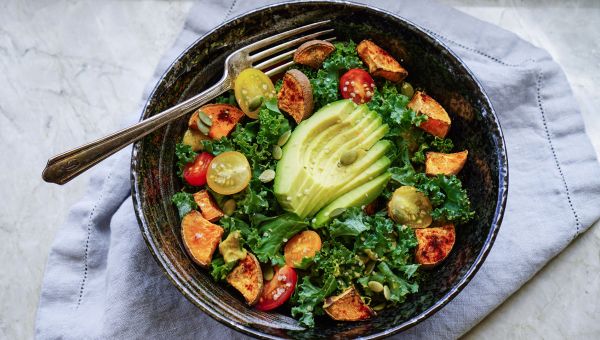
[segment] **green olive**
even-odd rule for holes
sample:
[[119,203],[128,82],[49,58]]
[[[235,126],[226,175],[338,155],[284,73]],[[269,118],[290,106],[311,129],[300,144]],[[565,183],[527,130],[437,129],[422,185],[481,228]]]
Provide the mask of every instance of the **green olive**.
[[427,228],[432,222],[432,216],[431,218],[432,207],[430,202],[426,195],[419,191],[415,187],[409,186],[402,186],[393,193],[392,197],[388,203],[388,214],[391,219],[400,224],[406,225],[413,228]]

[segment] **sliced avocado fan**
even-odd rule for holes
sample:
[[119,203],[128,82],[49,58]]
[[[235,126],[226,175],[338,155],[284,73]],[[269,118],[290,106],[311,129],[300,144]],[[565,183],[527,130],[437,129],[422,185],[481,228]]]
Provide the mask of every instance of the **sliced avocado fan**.
[[292,212],[303,218],[314,215],[337,198],[383,174],[391,163],[385,155],[391,146],[390,142],[382,139],[388,131],[388,127],[377,113],[369,110],[365,104],[358,106],[350,100],[341,100],[326,105],[306,120],[300,123],[291,135],[283,150],[283,154],[277,166],[274,187],[274,192],[280,205],[287,211]]

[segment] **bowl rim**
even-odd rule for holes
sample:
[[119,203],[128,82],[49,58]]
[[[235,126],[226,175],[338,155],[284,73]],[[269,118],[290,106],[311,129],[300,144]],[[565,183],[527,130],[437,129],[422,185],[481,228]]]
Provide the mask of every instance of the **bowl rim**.
[[[459,63],[466,73],[470,77],[485,101],[495,128],[492,133],[495,137],[498,168],[498,192],[495,209],[490,229],[479,253],[472,264],[456,284],[451,288],[435,303],[417,315],[399,324],[384,331],[361,337],[365,339],[381,339],[411,328],[434,314],[456,297],[473,278],[485,261],[497,236],[502,222],[507,200],[509,175],[508,170],[508,161],[505,141],[500,122],[487,93],[479,81],[461,58],[447,45],[425,28],[399,15],[372,5],[340,0],[321,1],[299,0],[301,1],[278,2],[260,7],[240,14],[224,22],[208,31],[193,42],[182,51],[165,70],[159,78],[147,99],[139,119],[143,120],[151,100],[157,93],[158,88],[172,68],[177,63],[195,46],[214,33],[225,28],[243,17],[269,9],[294,4],[307,4],[316,5],[340,4],[384,14],[402,22],[409,29],[417,31],[424,35],[437,44]],[[143,211],[141,194],[137,187],[141,184],[137,173],[138,157],[142,141],[138,141],[133,146],[132,150],[130,174],[132,199],[137,221],[144,240],[150,252],[169,281],[191,302],[210,317],[231,328],[251,336],[266,339],[279,339],[276,336],[262,332],[257,329],[231,319],[213,310],[210,305],[202,301],[197,300],[186,287],[182,284],[174,271],[168,266],[159,249],[152,239]]]

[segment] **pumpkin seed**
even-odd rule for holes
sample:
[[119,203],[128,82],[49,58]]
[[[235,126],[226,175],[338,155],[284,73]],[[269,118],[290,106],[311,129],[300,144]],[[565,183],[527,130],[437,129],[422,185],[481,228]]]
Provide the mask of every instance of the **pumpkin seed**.
[[402,94],[410,98],[414,95],[414,91],[413,87],[410,83],[406,82],[404,82],[401,87],[401,94]]
[[346,210],[346,208],[345,208],[339,207],[341,208],[337,208],[330,212],[329,217],[333,218],[338,216],[345,212]]
[[263,171],[258,178],[261,182],[266,183],[267,183],[273,180],[274,179],[276,174],[274,170],[270,169],[266,169],[268,170]]
[[275,145],[274,147],[273,145],[272,155],[275,160],[277,160],[281,159],[283,151],[279,145]]
[[372,273],[377,262],[375,261],[371,261],[366,265],[365,274],[369,275],[370,274]]
[[258,109],[262,106],[264,99],[264,97],[262,96],[258,96],[251,99],[248,104],[248,108],[250,111],[254,111]]
[[384,286],[379,282],[375,281],[369,281],[368,284],[368,286],[373,292],[378,293],[383,291],[384,290]]
[[211,127],[213,123],[211,118],[205,113],[203,111],[199,111],[198,114],[199,120],[201,120],[206,126]]
[[263,269],[263,276],[264,280],[269,281],[272,279],[274,275],[274,271],[272,266],[270,265],[266,265]]
[[391,293],[389,288],[386,284],[383,288],[384,299],[389,300],[390,298]]
[[364,252],[371,260],[376,261],[377,259],[378,258],[376,253],[375,253],[370,249],[365,249]]
[[203,123],[201,119],[198,119],[197,124],[197,126],[201,133],[205,134],[203,135],[208,135],[210,131],[210,127],[209,127]]
[[277,142],[277,145],[282,147],[283,146],[286,144],[291,135],[291,130],[288,130],[282,134],[279,138]]
[[232,199],[228,199],[230,200],[225,201],[223,205],[223,211],[225,215],[230,216],[235,212],[236,208],[236,201]]
[[380,303],[382,304],[379,304],[371,308],[375,311],[380,311],[384,309],[386,305],[385,303]]
[[350,165],[355,162],[358,156],[358,154],[356,150],[354,149],[347,151],[342,154],[340,159],[340,163],[345,166],[346,166]]

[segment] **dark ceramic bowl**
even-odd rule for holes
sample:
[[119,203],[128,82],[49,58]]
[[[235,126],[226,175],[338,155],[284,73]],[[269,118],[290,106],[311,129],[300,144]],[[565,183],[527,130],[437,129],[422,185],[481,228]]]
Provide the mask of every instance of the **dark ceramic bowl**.
[[408,80],[417,87],[424,88],[446,108],[453,120],[450,135],[458,150],[469,149],[469,159],[461,175],[476,212],[476,218],[470,223],[459,228],[455,247],[449,258],[431,272],[431,279],[423,281],[420,291],[399,308],[384,311],[370,321],[352,323],[336,322],[325,318],[317,320],[317,328],[304,330],[291,318],[283,314],[258,312],[245,305],[236,293],[224,285],[217,285],[206,271],[193,264],[184,249],[180,236],[180,220],[169,198],[182,186],[174,172],[174,148],[186,128],[186,119],[181,119],[163,128],[135,144],[132,156],[132,190],[135,209],[142,233],[151,252],[170,280],[191,302],[217,320],[230,327],[254,336],[269,338],[276,337],[292,338],[353,337],[360,336],[374,338],[386,336],[406,329],[429,317],[452,299],[472,278],[488,254],[500,225],[506,200],[508,178],[506,152],[500,127],[489,100],[478,82],[460,59],[438,40],[413,24],[390,13],[367,6],[349,3],[309,2],[274,5],[251,12],[225,23],[196,41],[174,62],[155,88],[142,115],[145,119],[207,88],[221,76],[224,59],[229,53],[251,42],[291,28],[325,19],[331,19],[339,40],[370,38],[401,60],[410,75]]

